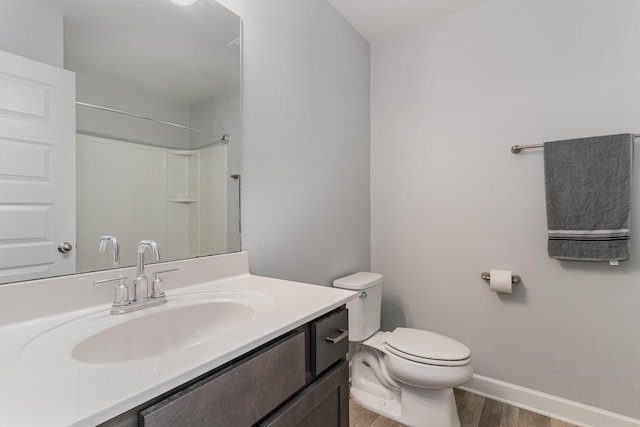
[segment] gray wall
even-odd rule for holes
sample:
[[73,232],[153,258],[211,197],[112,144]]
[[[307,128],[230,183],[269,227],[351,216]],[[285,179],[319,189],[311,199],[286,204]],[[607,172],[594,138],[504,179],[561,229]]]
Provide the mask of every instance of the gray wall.
[[[546,250],[546,219],[542,149],[531,149],[514,156],[509,150],[512,144],[535,144],[557,139],[625,132],[640,133],[640,57],[638,53],[640,2],[633,0],[493,0],[477,7],[419,27],[372,45],[372,269],[385,275],[383,325],[388,328],[402,323],[451,336],[470,346],[476,373],[640,419],[640,338],[640,229],[634,226],[640,217],[640,174],[634,180],[632,259],[615,268],[603,263],[560,261],[548,258]],[[523,278],[512,295],[492,293],[479,274],[492,268],[511,270]]]
[[343,274],[369,269],[369,196],[369,44],[324,0],[274,0],[268,1],[227,0],[220,1],[243,18],[244,97],[243,181],[242,186],[243,248],[249,251],[252,273],[325,285]]

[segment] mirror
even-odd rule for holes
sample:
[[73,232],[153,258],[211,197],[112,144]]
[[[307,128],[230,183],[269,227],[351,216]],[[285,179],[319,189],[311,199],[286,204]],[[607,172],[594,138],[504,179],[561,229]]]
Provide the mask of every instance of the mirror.
[[[75,273],[135,265],[137,244],[143,238],[158,242],[162,261],[240,251],[240,220],[241,68],[240,18],[213,0],[198,0],[190,6],[179,6],[168,0],[24,0],[63,15],[65,68],[76,74],[76,140],[75,165],[71,158],[65,167],[74,167],[76,174],[75,240],[69,239],[72,250],[62,256],[75,258]],[[100,236],[114,235],[119,245],[119,264],[113,263],[111,244],[105,244],[105,252],[98,252]],[[0,276],[0,283],[58,275],[47,271]]]

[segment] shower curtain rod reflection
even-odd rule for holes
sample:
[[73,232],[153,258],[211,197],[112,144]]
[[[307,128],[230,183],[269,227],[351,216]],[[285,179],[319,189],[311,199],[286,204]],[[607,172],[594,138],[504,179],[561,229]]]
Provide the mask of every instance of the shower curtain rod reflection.
[[229,134],[218,135],[195,128],[164,120],[156,119],[138,114],[125,111],[97,105],[76,101],[75,104],[80,106],[87,107],[110,112],[155,122],[191,131],[214,138],[219,138],[221,139],[212,143],[213,144],[221,143],[228,144],[229,142]]

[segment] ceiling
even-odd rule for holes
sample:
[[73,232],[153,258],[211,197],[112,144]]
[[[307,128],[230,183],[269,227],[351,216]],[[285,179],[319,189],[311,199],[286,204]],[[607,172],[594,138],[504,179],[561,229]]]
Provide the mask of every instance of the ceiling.
[[186,105],[191,105],[203,102],[239,86],[240,64],[240,49],[234,42],[240,35],[240,19],[214,0],[202,0],[188,7],[180,7],[166,0],[31,0],[34,3],[58,13],[64,17],[64,64],[66,69],[106,82],[152,94]]
[[426,22],[433,21],[448,15],[476,6],[490,0],[327,0],[334,8],[350,22],[357,31],[371,43],[375,42]]
[[[30,0],[64,16],[65,67],[79,73],[112,83],[146,90],[188,105],[202,101],[229,89],[230,81],[238,81],[239,69],[239,48],[233,42],[240,32],[237,17],[213,0],[202,0],[192,6],[181,8],[166,0]],[[475,6],[489,0],[326,0],[343,16],[371,43],[413,27]]]

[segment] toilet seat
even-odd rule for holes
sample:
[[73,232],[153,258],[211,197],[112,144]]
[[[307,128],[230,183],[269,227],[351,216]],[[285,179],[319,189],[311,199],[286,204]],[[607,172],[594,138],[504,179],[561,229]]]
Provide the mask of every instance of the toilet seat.
[[407,328],[397,328],[392,332],[387,334],[385,338],[385,348],[391,353],[401,358],[424,364],[447,367],[463,366],[470,364],[470,351],[468,347],[461,343],[445,336],[431,332],[417,329]]

